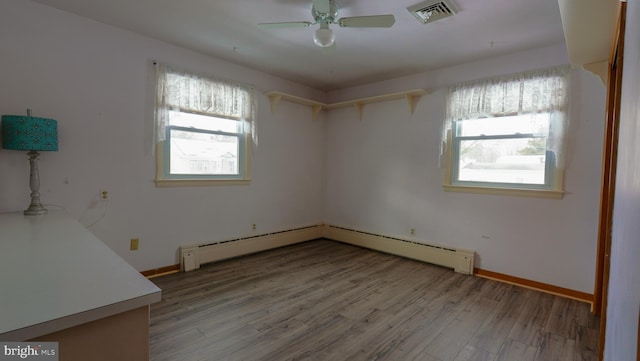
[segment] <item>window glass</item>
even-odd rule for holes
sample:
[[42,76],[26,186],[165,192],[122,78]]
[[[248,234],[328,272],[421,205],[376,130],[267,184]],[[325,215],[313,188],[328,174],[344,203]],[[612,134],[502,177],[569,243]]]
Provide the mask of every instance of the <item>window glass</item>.
[[540,186],[548,184],[552,174],[546,174],[547,151],[547,138],[549,131],[549,114],[537,114],[533,115],[475,119],[455,122],[456,134],[454,141],[457,150],[454,156],[454,160],[457,165],[457,169],[455,183],[472,182]]
[[235,175],[239,174],[239,164],[238,160],[240,155],[239,148],[240,144],[238,136],[223,135],[219,134],[186,130],[182,130],[170,128],[170,173],[180,175],[205,175],[210,174],[231,175]]
[[174,111],[169,111],[169,124],[172,125],[186,127],[190,127],[215,131],[231,132],[236,133],[240,131],[239,126],[240,126],[240,122],[236,120],[208,116],[184,112]]
[[524,134],[529,133],[539,135],[547,135],[549,130],[549,113],[533,114],[518,116],[495,117],[474,119],[459,121],[459,126],[460,136],[500,135],[521,133]]

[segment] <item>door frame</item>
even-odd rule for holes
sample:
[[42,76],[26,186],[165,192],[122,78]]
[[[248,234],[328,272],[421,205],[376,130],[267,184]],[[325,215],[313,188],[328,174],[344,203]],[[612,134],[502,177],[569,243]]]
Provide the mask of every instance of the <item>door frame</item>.
[[608,299],[608,291],[610,271],[611,237],[613,215],[617,162],[617,154],[619,131],[620,105],[623,65],[626,12],[626,3],[621,1],[619,10],[617,27],[609,63],[609,71],[607,85],[607,109],[603,147],[600,205],[598,232],[598,245],[594,294],[594,301],[592,307],[592,312],[600,317],[599,354],[599,360],[603,360],[604,353],[606,326],[606,314]]

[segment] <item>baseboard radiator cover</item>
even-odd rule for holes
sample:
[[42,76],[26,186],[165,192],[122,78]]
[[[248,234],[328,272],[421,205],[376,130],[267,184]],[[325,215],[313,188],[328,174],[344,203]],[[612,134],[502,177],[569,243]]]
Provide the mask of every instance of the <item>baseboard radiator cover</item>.
[[466,274],[473,274],[475,252],[471,250],[447,247],[398,238],[377,234],[330,225],[324,225],[323,237],[333,240],[404,257],[438,265],[454,269],[455,272]]
[[180,246],[180,267],[183,272],[191,271],[199,268],[204,264],[249,254],[294,244],[316,239],[322,237],[322,226],[316,225],[240,238],[227,240]]

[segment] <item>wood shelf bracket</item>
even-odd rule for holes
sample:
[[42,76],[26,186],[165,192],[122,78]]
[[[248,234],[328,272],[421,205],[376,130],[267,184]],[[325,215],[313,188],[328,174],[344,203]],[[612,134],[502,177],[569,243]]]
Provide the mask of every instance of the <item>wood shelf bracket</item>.
[[364,105],[363,103],[355,102],[354,101],[353,105],[355,108],[358,114],[360,120],[362,120],[362,116]]
[[324,108],[320,105],[313,105],[312,110],[312,118],[314,121],[316,120],[318,115],[323,109]]
[[405,97],[408,103],[411,115],[412,114],[414,114],[416,104],[422,95],[419,95],[405,94]]
[[282,94],[276,94],[272,92],[273,93],[268,94],[271,106],[271,112],[274,113],[275,113],[277,106],[282,98]]

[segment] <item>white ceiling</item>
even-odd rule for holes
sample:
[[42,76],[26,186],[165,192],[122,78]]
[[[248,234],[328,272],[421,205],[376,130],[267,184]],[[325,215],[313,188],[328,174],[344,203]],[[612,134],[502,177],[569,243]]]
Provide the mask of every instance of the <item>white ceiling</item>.
[[239,64],[251,67],[325,91],[334,90],[426,71],[451,65],[528,49],[563,43],[564,36],[558,0],[452,0],[460,10],[455,16],[424,25],[409,13],[406,8],[422,1],[418,0],[337,0],[340,8],[338,17],[391,14],[397,19],[395,25],[390,29],[369,28],[365,29],[332,27],[336,35],[336,48],[328,50],[315,46],[311,38],[316,27],[263,30],[256,23],[287,21],[311,21],[311,0],[86,0],[34,0],[34,1],[105,23],[130,30]]

